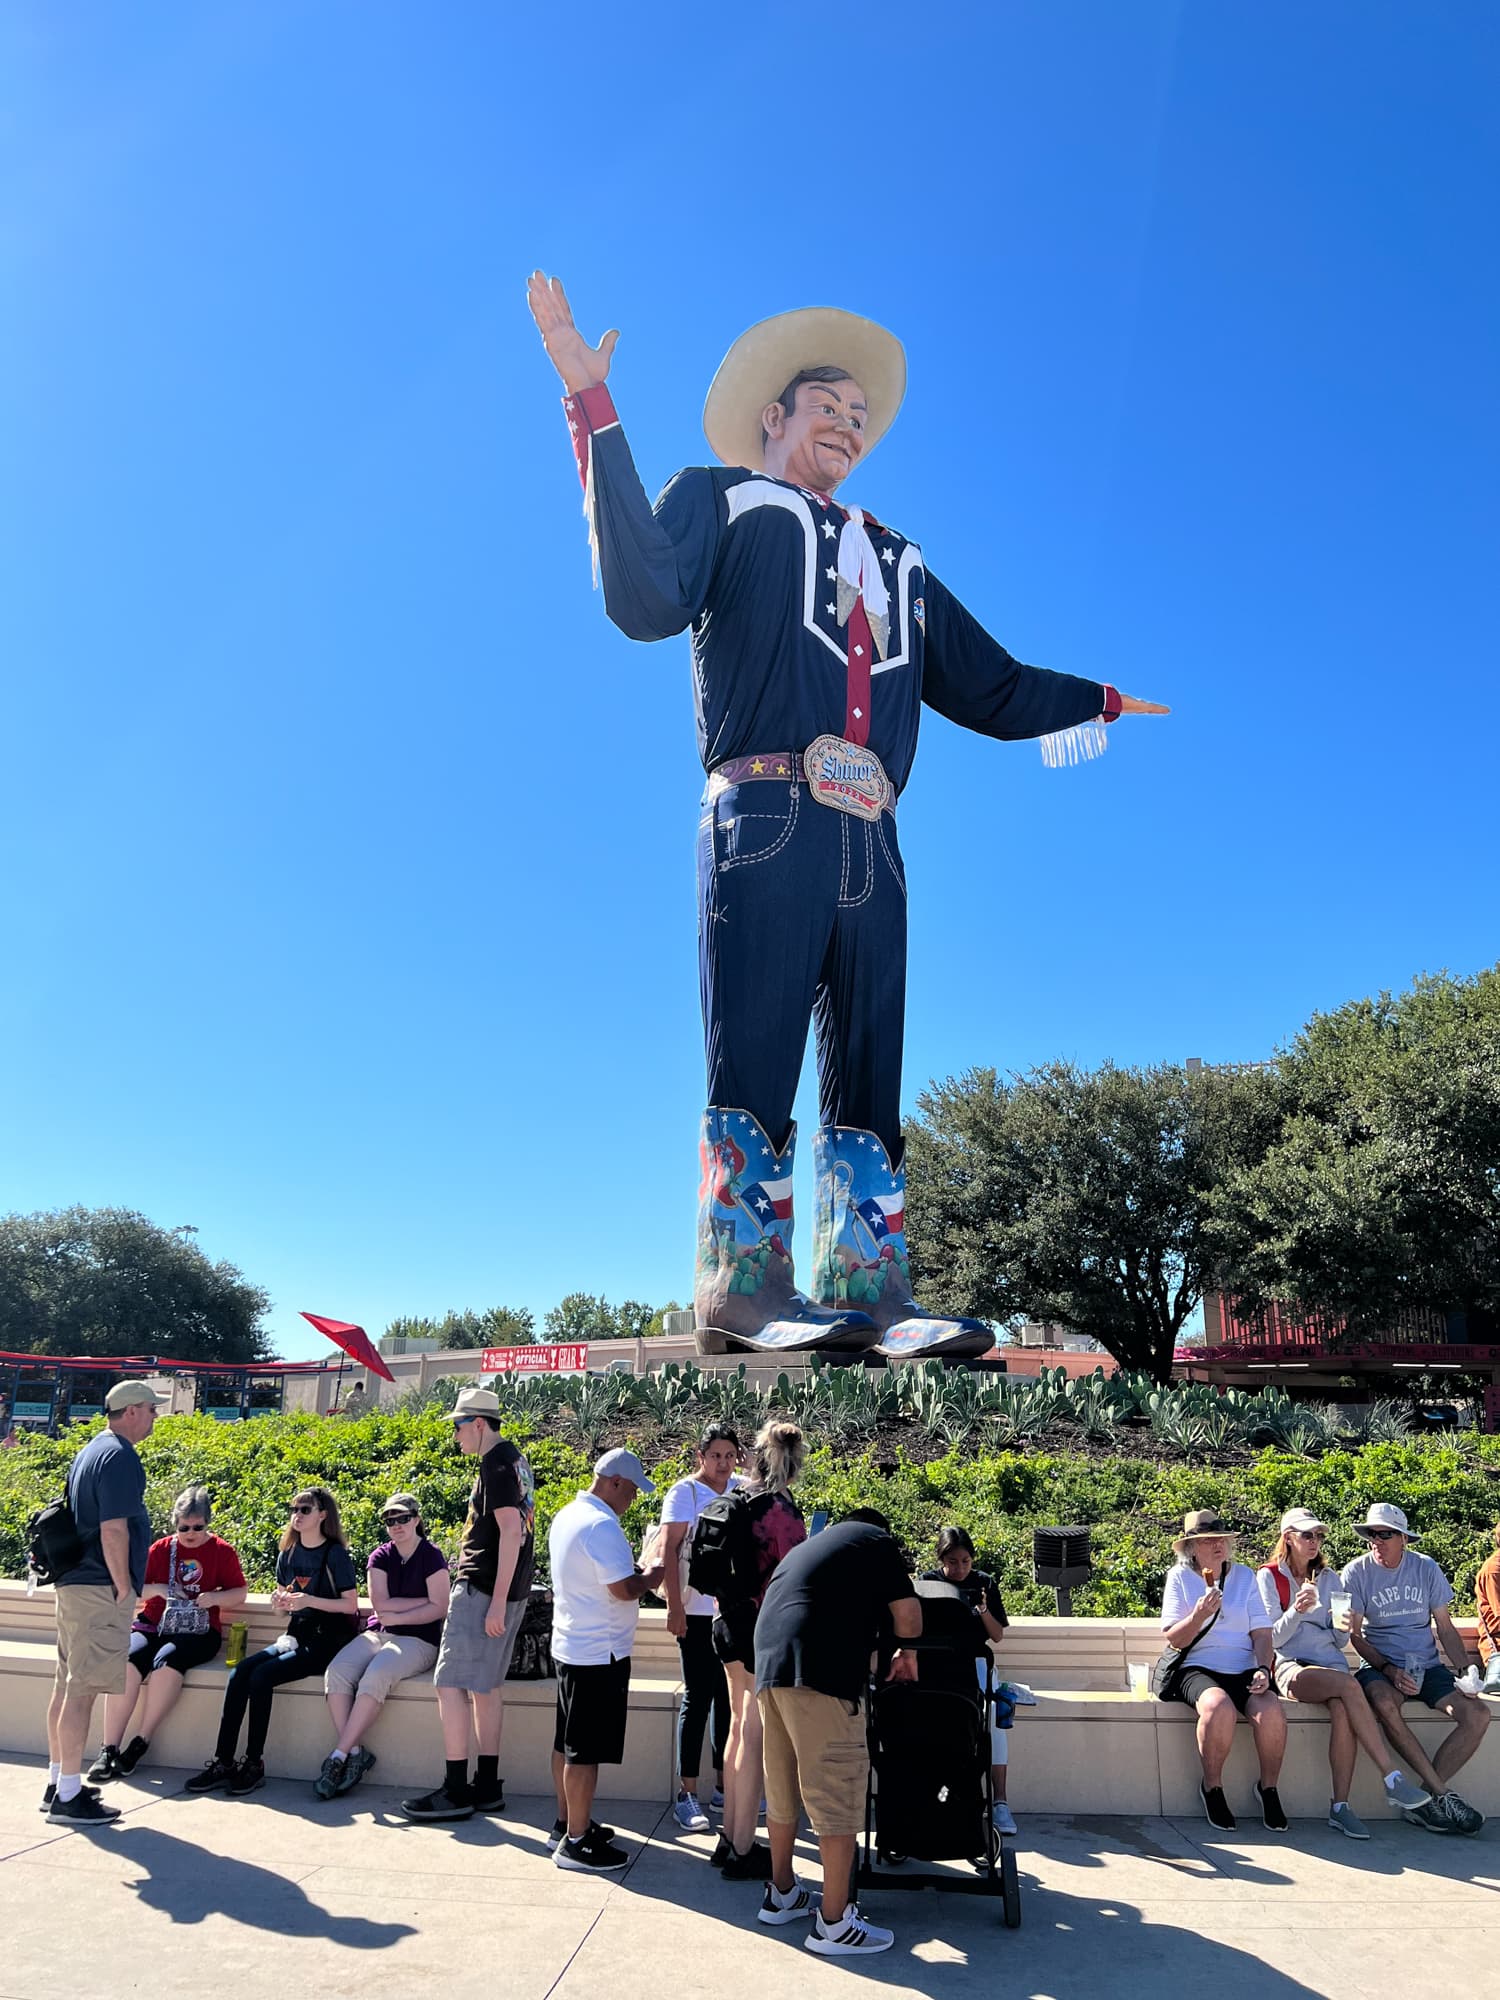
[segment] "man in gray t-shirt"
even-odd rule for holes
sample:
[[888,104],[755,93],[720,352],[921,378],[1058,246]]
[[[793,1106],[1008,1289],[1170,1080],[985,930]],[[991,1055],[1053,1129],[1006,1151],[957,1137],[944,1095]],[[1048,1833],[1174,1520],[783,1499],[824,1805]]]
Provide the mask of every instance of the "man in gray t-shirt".
[[[1478,1833],[1484,1817],[1451,1790],[1451,1779],[1473,1756],[1490,1722],[1485,1705],[1456,1684],[1469,1665],[1465,1645],[1452,1620],[1453,1588],[1435,1561],[1407,1545],[1416,1540],[1400,1507],[1374,1502],[1355,1531],[1369,1547],[1343,1571],[1342,1581],[1351,1598],[1351,1643],[1366,1664],[1357,1673],[1389,1743],[1435,1794],[1428,1805],[1406,1813],[1406,1818],[1443,1833]],[[1429,1764],[1402,1715],[1402,1702],[1411,1698],[1452,1718],[1454,1725]]]

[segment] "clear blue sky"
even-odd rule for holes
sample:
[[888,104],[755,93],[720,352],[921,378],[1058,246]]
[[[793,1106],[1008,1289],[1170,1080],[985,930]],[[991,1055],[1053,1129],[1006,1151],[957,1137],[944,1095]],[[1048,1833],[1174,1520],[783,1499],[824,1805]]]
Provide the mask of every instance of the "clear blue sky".
[[[531,267],[560,271],[586,329],[623,328],[612,384],[648,487],[705,456],[697,419],[712,367],[750,321],[801,303],[840,303],[889,323],[908,344],[912,387],[900,423],[848,492],[905,532],[1012,651],[1174,704],[1170,722],[1121,724],[1103,763],[1065,774],[931,717],[901,819],[913,904],[906,1091],[971,1064],[1265,1056],[1316,1007],[1495,958],[1498,31],[1493,7],[1391,0],[1044,0],[903,12],[385,4],[275,0],[141,6],[14,1],[0,20],[7,112],[0,138],[0,652],[6,676],[0,1210],[117,1203],[180,1224],[270,1289],[282,1352],[316,1352],[299,1307],[362,1321],[505,1301],[542,1310],[572,1288],[659,1301],[689,1290],[701,1073],[691,872],[698,786],[685,641],[633,647],[602,616],[555,384],[522,302]],[[590,771],[597,750],[652,774],[628,788]],[[613,1178],[624,1133],[635,1178]]]

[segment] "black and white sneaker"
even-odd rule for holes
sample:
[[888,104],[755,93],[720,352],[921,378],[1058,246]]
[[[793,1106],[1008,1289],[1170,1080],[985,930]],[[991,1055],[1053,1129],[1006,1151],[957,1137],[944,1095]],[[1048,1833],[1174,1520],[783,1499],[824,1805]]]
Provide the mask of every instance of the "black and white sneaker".
[[1263,1824],[1268,1830],[1285,1831],[1290,1827],[1276,1787],[1268,1787],[1257,1781],[1256,1790],[1261,1803]]
[[1435,1802],[1442,1814],[1459,1834],[1474,1835],[1481,1831],[1485,1823],[1484,1816],[1460,1797],[1456,1792],[1451,1789],[1442,1793]]
[[577,1842],[565,1835],[558,1843],[553,1854],[554,1865],[567,1870],[589,1873],[613,1872],[627,1865],[629,1857],[625,1849],[599,1837],[592,1828]]
[[814,1910],[813,1900],[807,1888],[794,1880],[792,1888],[784,1893],[776,1889],[773,1882],[767,1882],[761,1907],[758,1913],[758,1921],[768,1926],[779,1926],[810,1918]]
[[131,1773],[149,1748],[149,1740],[138,1735],[119,1752],[118,1760],[120,1771],[127,1776]]
[[86,1775],[90,1784],[97,1786],[120,1779],[126,1774],[118,1746],[107,1745],[102,1748],[98,1757]]
[[[554,1850],[567,1833],[567,1823],[565,1818],[559,1817],[554,1822],[546,1837],[546,1844],[550,1852]],[[591,1820],[588,1834],[606,1842],[613,1841],[615,1834],[615,1828],[603,1825],[595,1820]]]
[[473,1794],[473,1811],[482,1814],[503,1815],[507,1810],[506,1801],[502,1782],[493,1793],[480,1794],[476,1789]]
[[[39,1804],[39,1810],[44,1814],[48,1813],[55,1799],[57,1789],[55,1783],[49,1782],[46,1786]],[[94,1796],[98,1797],[98,1788],[85,1783],[82,1789]]]
[[466,1784],[460,1794],[450,1793],[445,1786],[440,1786],[428,1794],[401,1801],[401,1810],[409,1820],[425,1823],[430,1822],[436,1823],[466,1820],[474,1815],[474,1807],[471,1788]]
[[1236,1829],[1238,1823],[1221,1787],[1206,1788],[1200,1783],[1199,1789],[1208,1823],[1220,1830],[1231,1831]]
[[75,1826],[105,1825],[117,1820],[122,1816],[120,1808],[105,1805],[95,1791],[81,1789],[74,1797],[66,1801],[55,1795],[47,1812],[48,1823]]
[[894,1941],[894,1932],[866,1922],[856,1904],[850,1903],[835,1926],[826,1926],[820,1907],[814,1916],[812,1927],[804,1941],[806,1949],[823,1956],[851,1956],[872,1955],[889,1949]]

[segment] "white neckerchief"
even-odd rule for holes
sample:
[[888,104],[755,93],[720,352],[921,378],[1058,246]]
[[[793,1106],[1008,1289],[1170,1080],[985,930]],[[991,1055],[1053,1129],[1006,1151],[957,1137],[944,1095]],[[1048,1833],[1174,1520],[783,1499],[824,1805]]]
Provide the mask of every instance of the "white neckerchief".
[[850,507],[839,538],[837,566],[840,579],[855,592],[862,592],[867,616],[874,627],[876,621],[887,621],[889,613],[889,597],[878,557],[865,526],[865,517],[860,509]]

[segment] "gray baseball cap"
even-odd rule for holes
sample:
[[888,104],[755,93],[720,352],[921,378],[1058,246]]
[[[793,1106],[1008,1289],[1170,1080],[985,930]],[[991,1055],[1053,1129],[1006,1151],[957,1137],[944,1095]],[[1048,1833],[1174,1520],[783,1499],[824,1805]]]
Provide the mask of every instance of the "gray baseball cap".
[[592,1467],[594,1478],[618,1477],[630,1480],[642,1493],[651,1494],[656,1490],[653,1482],[649,1479],[639,1458],[633,1453],[623,1448],[617,1448],[603,1454]]

